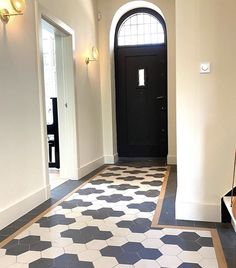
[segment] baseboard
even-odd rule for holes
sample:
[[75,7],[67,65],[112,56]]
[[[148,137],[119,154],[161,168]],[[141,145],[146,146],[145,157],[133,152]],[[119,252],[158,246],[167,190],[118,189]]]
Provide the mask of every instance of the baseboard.
[[172,165],[176,165],[177,163],[177,159],[176,155],[168,155],[167,158],[167,164]]
[[113,154],[115,155],[104,156],[105,165],[106,164],[114,164],[118,162],[118,154]]
[[10,224],[30,211],[47,200],[50,196],[50,185],[47,186],[32,194],[23,199],[18,201],[12,205],[5,209],[0,212],[0,220],[1,218],[0,225],[0,230],[4,228]]
[[81,167],[80,166],[79,172],[80,178],[81,178],[87,175],[93,171],[100,167],[104,164],[104,157],[100,157],[102,158],[99,158]]
[[176,219],[179,220],[203,221],[208,222],[221,222],[221,205],[219,204],[213,204],[199,203],[183,202],[176,200]]

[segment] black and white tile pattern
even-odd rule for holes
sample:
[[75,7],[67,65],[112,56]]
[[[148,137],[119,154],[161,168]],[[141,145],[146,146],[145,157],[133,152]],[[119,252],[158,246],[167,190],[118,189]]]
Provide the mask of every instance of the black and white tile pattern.
[[0,268],[7,268],[92,268],[115,268],[154,268],[159,267],[178,268],[193,267],[214,268],[218,267],[215,252],[212,241],[211,233],[207,231],[174,229],[170,228],[158,229],[151,229],[151,223],[156,209],[156,205],[166,171],[166,167],[146,167],[112,166],[86,185],[76,193],[71,195],[68,199],[22,233],[2,249],[0,249]]

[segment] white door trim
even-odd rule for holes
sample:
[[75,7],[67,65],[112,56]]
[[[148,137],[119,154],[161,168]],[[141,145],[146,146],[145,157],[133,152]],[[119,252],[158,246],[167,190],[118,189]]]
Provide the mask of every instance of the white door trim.
[[[45,90],[43,81],[44,81],[43,53],[42,44],[42,29],[41,20],[44,19],[60,31],[66,35],[71,37],[72,46],[73,52],[73,60],[75,57],[75,33],[73,29],[72,29],[61,20],[57,18],[49,11],[38,3],[39,2],[35,1],[35,10],[36,28],[37,50],[38,75],[39,90],[40,110],[41,134],[41,136],[43,159],[44,179],[45,185],[49,186],[48,161],[48,153],[47,134],[45,104]],[[77,129],[76,118],[75,119],[75,130],[74,128],[75,134],[75,149],[76,169],[75,176],[72,177],[78,177],[78,154],[77,133],[78,133]],[[76,105],[75,81],[74,83],[74,106],[75,104],[74,110],[76,114]]]

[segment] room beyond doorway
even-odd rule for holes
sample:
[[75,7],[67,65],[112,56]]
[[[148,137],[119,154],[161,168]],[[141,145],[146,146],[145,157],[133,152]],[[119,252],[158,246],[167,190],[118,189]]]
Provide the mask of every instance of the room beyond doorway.
[[116,78],[116,111],[117,121],[118,153],[119,157],[166,157],[168,153],[168,149],[167,94],[167,41],[166,26],[164,20],[156,11],[146,8],[138,8],[126,13],[120,20],[117,25],[115,39],[115,56]]
[[76,129],[75,106],[75,90],[74,75],[73,54],[72,35],[64,30],[60,27],[45,18],[42,18],[41,22],[42,36],[42,53],[44,77],[43,82],[45,91],[44,95],[46,120],[47,140],[49,178],[51,189],[59,185],[69,179],[78,179]]

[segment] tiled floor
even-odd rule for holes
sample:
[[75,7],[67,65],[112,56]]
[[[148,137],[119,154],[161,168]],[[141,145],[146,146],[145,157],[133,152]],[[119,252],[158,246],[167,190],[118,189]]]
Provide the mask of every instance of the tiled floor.
[[112,267],[123,268],[135,267],[139,268],[172,267],[199,267],[214,268],[218,267],[210,231],[177,229],[173,228],[151,229],[151,225],[156,206],[157,200],[161,190],[162,184],[166,171],[166,167],[146,167],[112,166],[91,181],[31,226],[0,250],[0,267],[19,268],[63,268],[81,268],[85,267],[106,268]]

